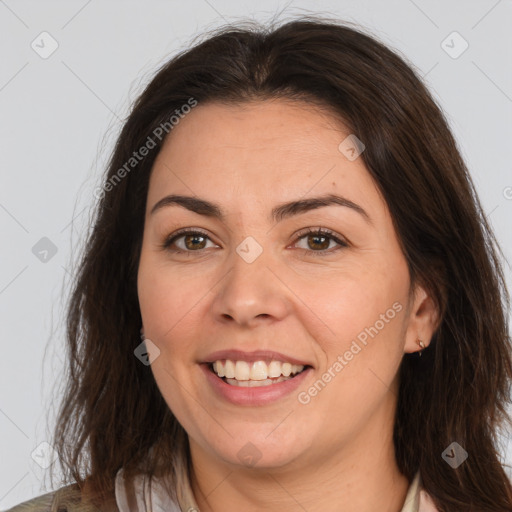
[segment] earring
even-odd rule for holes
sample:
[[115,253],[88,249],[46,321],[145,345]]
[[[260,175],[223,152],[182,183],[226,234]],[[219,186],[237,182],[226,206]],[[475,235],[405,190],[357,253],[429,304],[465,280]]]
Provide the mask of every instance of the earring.
[[140,338],[143,342],[145,339],[144,335],[144,331],[143,327],[141,327],[140,332]]
[[417,341],[418,344],[421,348],[422,349],[418,352],[420,357],[422,356],[422,353],[425,348],[425,346],[422,340],[418,338]]

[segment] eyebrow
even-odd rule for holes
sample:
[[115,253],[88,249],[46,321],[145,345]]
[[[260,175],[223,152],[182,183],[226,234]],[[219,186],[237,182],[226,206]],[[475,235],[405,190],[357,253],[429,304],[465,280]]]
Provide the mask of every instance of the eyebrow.
[[[337,195],[330,194],[322,196],[314,197],[297,200],[280,204],[271,210],[271,220],[277,223],[287,218],[316,209],[333,205],[343,206],[349,208],[358,213],[364,218],[367,223],[372,224],[371,218],[363,208],[349,199]],[[220,206],[207,200],[196,197],[177,195],[168,195],[159,200],[151,209],[150,215],[167,206],[177,205],[197,214],[225,221],[226,215]]]

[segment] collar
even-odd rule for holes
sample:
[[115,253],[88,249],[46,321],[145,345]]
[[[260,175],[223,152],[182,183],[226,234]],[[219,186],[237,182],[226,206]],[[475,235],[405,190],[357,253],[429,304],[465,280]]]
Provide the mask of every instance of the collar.
[[[120,512],[180,512],[181,509],[176,501],[170,498],[161,481],[154,477],[150,479],[147,475],[141,474],[135,476],[132,487],[127,486],[123,474],[123,467],[117,473],[115,479],[115,490],[116,502]],[[400,512],[438,512],[431,498],[422,487],[421,478],[418,470],[410,485],[405,500],[404,504]],[[196,503],[190,503],[188,510],[198,510]]]
[[115,490],[116,502],[120,512],[182,512],[177,502],[171,499],[161,481],[155,477],[149,478],[144,474],[139,474],[134,477],[132,486],[127,485],[123,475],[123,467],[117,473],[115,479]]
[[399,512],[438,512],[438,510],[430,496],[423,488],[420,473],[418,470],[409,487],[402,510]]

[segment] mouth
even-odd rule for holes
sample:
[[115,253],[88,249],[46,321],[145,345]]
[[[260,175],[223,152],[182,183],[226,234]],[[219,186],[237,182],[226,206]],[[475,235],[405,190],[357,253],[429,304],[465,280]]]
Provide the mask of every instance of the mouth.
[[310,365],[297,365],[289,363],[283,363],[279,361],[272,361],[268,363],[264,361],[257,361],[250,363],[243,361],[219,360],[211,363],[205,363],[210,373],[230,386],[241,387],[260,387],[269,386],[297,378],[297,377],[313,367]]
[[261,407],[277,403],[282,400],[292,400],[294,392],[301,386],[305,386],[313,374],[314,367],[307,364],[294,366],[289,362],[270,360],[266,361],[262,360],[250,362],[245,360],[241,361],[220,360],[216,358],[213,362],[209,360],[199,364],[209,386],[208,389],[213,392],[212,396],[224,402],[228,402],[236,406],[249,407]]

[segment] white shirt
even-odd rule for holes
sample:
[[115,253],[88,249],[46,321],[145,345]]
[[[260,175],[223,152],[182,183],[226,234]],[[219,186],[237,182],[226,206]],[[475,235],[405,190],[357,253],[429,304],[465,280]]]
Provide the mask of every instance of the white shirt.
[[[115,493],[117,505],[120,512],[200,512],[196,503],[192,503],[188,504],[186,509],[182,511],[176,501],[172,500],[159,480],[155,478],[149,479],[146,474],[137,475],[134,480],[134,484],[135,496],[129,496],[124,481],[122,467],[116,475],[115,484]],[[429,495],[421,487],[421,480],[419,471],[415,476],[409,487],[403,507],[401,512],[438,512]]]

